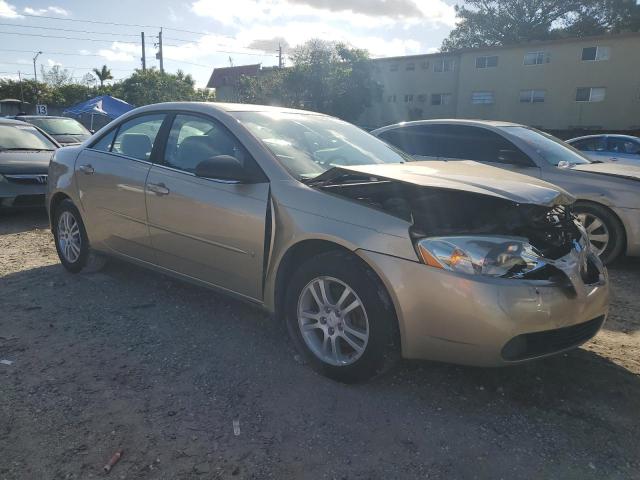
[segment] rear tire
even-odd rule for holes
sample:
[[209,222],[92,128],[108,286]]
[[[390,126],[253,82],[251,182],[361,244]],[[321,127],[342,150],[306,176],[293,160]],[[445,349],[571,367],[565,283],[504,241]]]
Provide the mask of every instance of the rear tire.
[[625,250],[626,237],[624,227],[615,215],[605,207],[594,203],[579,202],[574,206],[573,211],[583,224],[589,235],[592,248],[599,256],[602,261],[605,265],[613,263]]
[[311,258],[302,264],[288,282],[285,300],[285,309],[287,329],[297,349],[314,370],[337,381],[352,383],[367,380],[384,370],[397,356],[395,352],[397,325],[396,316],[386,291],[375,273],[365,266],[360,259],[350,254],[339,252],[327,252]]
[[69,272],[78,273],[83,270],[87,272],[94,272],[100,270],[106,262],[105,258],[91,251],[87,234],[80,213],[71,200],[65,199],[57,205],[53,217],[53,222],[52,227],[55,244],[58,255],[62,264]]

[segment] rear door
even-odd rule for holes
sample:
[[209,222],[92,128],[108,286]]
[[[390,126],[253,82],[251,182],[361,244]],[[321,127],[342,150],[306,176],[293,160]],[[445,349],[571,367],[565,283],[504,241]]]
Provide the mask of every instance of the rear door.
[[147,225],[147,216],[144,191],[145,182],[151,167],[153,154],[157,147],[156,138],[166,115],[162,113],[150,113],[137,116],[126,121],[110,131],[81,152],[76,162],[76,174],[81,202],[85,213],[84,218],[91,241],[95,244],[103,244],[119,253],[146,261],[153,261],[153,254],[150,244]]
[[210,117],[179,113],[173,118],[165,146],[158,163],[152,167],[146,185],[146,196],[151,243],[156,252],[160,266],[254,299],[261,298],[265,230],[269,193],[269,182],[248,184],[198,177],[193,173],[199,162],[217,155],[230,155],[236,157],[249,170],[260,169],[235,137],[219,122]]

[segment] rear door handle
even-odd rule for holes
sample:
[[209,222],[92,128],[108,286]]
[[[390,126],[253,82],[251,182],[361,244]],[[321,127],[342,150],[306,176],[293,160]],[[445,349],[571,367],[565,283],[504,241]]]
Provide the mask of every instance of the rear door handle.
[[94,173],[95,171],[95,169],[89,164],[79,165],[79,170],[83,172],[85,174],[90,175]]
[[154,183],[148,183],[147,186],[148,190],[160,196],[169,195],[170,191],[166,186],[164,183],[152,184]]

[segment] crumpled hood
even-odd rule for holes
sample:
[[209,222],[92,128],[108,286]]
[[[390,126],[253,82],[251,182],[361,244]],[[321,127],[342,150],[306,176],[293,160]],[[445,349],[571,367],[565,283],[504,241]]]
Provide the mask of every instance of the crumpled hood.
[[499,168],[472,161],[416,161],[400,164],[378,164],[358,166],[339,166],[334,168],[340,170],[349,171],[426,187],[464,191],[506,199],[517,203],[542,205],[547,206],[572,204],[575,200],[572,195],[557,186],[533,177],[512,172]]
[[640,165],[632,165],[628,163],[608,162],[606,163],[595,163],[576,165],[570,168],[571,170],[575,170],[598,174],[614,176],[636,180],[640,180]]
[[55,151],[0,151],[0,174],[47,174],[50,160]]

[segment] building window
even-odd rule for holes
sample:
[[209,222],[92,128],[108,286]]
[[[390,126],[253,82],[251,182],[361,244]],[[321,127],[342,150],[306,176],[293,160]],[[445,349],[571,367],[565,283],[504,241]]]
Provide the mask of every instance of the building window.
[[398,64],[391,64],[390,67],[390,71],[397,71],[398,69]]
[[428,61],[425,61],[421,62],[421,68],[425,70],[428,70],[430,66],[430,62]]
[[472,104],[494,104],[494,93],[487,91],[472,92]]
[[545,97],[546,91],[544,90],[521,90],[520,93],[520,103],[542,103],[545,101]]
[[524,65],[539,65],[545,63],[550,63],[550,56],[548,52],[539,51],[541,52],[529,52],[525,54],[524,59]]
[[406,64],[406,70],[409,71],[414,71],[415,69],[415,63],[411,62]]
[[476,68],[488,68],[497,67],[498,63],[498,57],[496,56],[478,56],[480,57],[476,57]]
[[449,93],[439,93],[435,94],[431,94],[431,105],[437,106],[440,105],[446,105],[450,104],[452,95]]
[[600,61],[609,59],[610,47],[596,46],[594,47],[587,47],[583,48],[582,53],[582,61]]
[[449,72],[454,70],[454,60],[450,58],[440,58],[435,60],[434,61],[434,72]]
[[404,99],[405,103],[408,103],[413,101],[414,95],[412,94],[405,94]]
[[418,94],[417,97],[418,102],[424,103],[426,100],[426,95],[424,94]]
[[576,91],[576,102],[599,102],[605,100],[606,88],[602,87],[579,87]]
[[396,101],[396,95],[394,94],[395,95],[390,95],[387,97],[387,101],[390,103],[395,103]]

